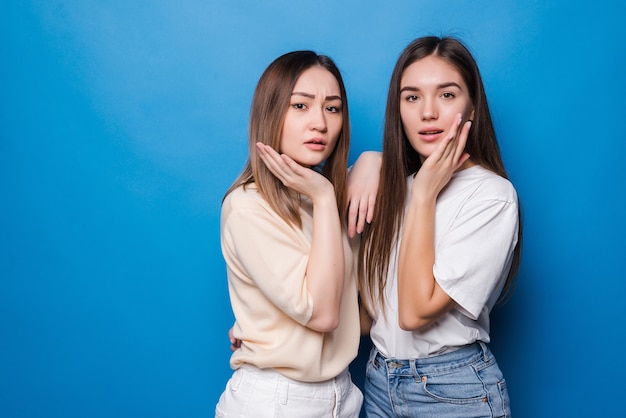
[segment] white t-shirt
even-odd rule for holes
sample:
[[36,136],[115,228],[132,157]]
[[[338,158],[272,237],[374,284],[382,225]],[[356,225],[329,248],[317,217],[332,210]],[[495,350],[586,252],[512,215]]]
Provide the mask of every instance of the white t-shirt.
[[[393,252],[390,260],[385,295],[386,300],[384,317],[378,306],[370,334],[373,342],[385,357],[403,359],[428,357],[449,352],[476,341],[489,342],[489,313],[499,296],[511,266],[513,251],[518,239],[518,204],[516,191],[509,181],[480,166],[474,166],[456,173],[437,199],[435,221],[435,261],[433,272],[439,286],[461,307],[452,310],[440,319],[422,330],[414,331],[403,331],[398,323],[397,266],[397,247]],[[407,178],[408,195],[405,204],[405,212],[408,207],[413,176]]]

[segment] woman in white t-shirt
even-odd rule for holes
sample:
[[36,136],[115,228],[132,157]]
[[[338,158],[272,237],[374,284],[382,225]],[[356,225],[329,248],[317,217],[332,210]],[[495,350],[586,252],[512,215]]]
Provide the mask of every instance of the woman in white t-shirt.
[[249,159],[243,172],[226,193],[221,211],[221,246],[227,269],[230,300],[235,318],[232,334],[238,345],[231,358],[231,367],[235,370],[216,407],[216,417],[358,417],[362,402],[362,393],[351,381],[348,366],[357,354],[360,335],[356,277],[354,270],[352,250],[343,221],[347,215],[346,179],[349,138],[348,106],[345,88],[339,71],[331,58],[308,51],[296,51],[281,56],[271,63],[258,82],[251,109],[249,136]]
[[368,417],[497,417],[510,415],[509,399],[504,378],[489,348],[489,314],[496,301],[508,292],[519,265],[521,232],[517,194],[503,166],[479,70],[472,55],[461,42],[453,38],[423,37],[411,42],[401,54],[392,73],[386,112],[380,183],[373,221],[362,234],[359,261],[359,272],[362,301],[373,321],[370,332],[373,346],[367,366],[365,388],[365,410]]

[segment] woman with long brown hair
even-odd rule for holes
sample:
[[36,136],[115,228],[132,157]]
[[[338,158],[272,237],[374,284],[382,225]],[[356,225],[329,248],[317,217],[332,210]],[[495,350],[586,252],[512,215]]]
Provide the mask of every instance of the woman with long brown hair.
[[489,346],[489,314],[496,301],[507,293],[519,265],[521,231],[517,193],[505,173],[478,66],[467,48],[455,38],[423,37],[411,42],[398,58],[391,79],[386,110],[380,183],[373,222],[363,231],[359,259],[359,273],[362,302],[373,321],[370,332],[373,346],[367,366],[365,388],[365,408],[367,417],[498,417],[511,415],[505,381]]
[[216,407],[216,417],[358,417],[363,396],[351,380],[347,365],[356,357],[360,338],[356,275],[353,270],[353,257],[344,220],[347,216],[346,179],[350,133],[347,96],[340,72],[331,58],[308,51],[295,51],[281,56],[272,62],[260,78],[252,101],[249,135],[249,159],[242,173],[226,193],[221,211],[221,246],[227,269],[230,298],[235,320],[231,336],[238,342],[230,361],[234,372]]

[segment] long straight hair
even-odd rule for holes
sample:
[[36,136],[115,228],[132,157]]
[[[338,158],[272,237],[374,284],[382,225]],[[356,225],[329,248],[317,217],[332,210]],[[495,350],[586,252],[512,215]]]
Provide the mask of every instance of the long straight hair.
[[243,171],[226,192],[225,197],[238,187],[255,183],[261,195],[276,213],[289,224],[302,228],[302,223],[299,211],[300,205],[300,195],[283,185],[264,164],[257,152],[256,147],[257,142],[269,145],[275,150],[279,151],[282,129],[294,86],[303,72],[312,67],[319,66],[329,71],[336,79],[339,85],[342,102],[342,129],[333,151],[323,164],[319,167],[320,172],[333,184],[337,201],[340,219],[344,219],[347,211],[346,182],[347,165],[350,137],[349,117],[347,96],[341,73],[332,59],[324,55],[319,55],[312,51],[305,50],[289,52],[275,59],[262,74],[257,85],[251,106],[249,129],[249,156]]
[[[370,311],[378,300],[385,311],[384,292],[392,248],[396,245],[403,222],[404,204],[407,194],[406,177],[420,169],[421,165],[420,155],[412,147],[404,130],[400,113],[400,83],[404,70],[413,63],[431,55],[439,57],[453,66],[460,74],[468,87],[470,96],[474,109],[474,117],[467,141],[466,150],[474,162],[505,178],[508,177],[502,161],[479,69],[469,50],[456,38],[431,36],[416,39],[407,46],[401,54],[393,70],[388,93],[383,138],[383,158],[375,211],[372,223],[368,225],[362,234],[358,265],[358,271],[363,303]],[[501,302],[511,288],[519,267],[521,252],[521,218],[520,220],[517,245],[514,250],[513,262],[500,297]]]

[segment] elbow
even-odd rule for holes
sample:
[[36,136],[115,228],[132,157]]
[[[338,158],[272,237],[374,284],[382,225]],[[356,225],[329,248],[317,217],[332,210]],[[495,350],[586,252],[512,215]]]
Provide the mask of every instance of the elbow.
[[323,325],[323,332],[331,332],[335,330],[339,325],[339,320],[338,316],[333,318],[329,318]]
[[414,315],[408,315],[399,313],[398,320],[399,326],[402,330],[407,331],[418,331],[424,328],[434,322],[430,319],[424,318]]
[[339,317],[338,313],[336,314],[316,315],[310,319],[311,320],[307,323],[307,327],[319,332],[332,332],[338,327],[339,323]]

